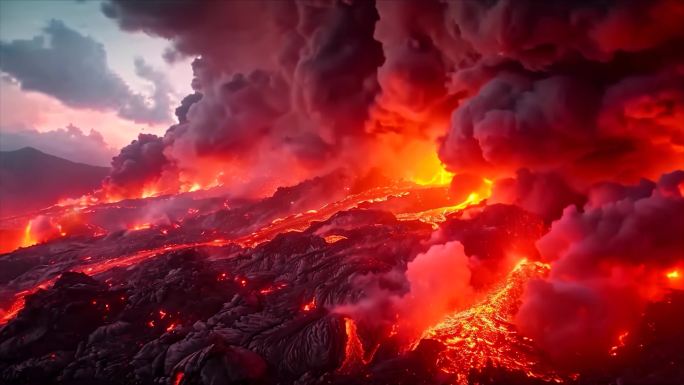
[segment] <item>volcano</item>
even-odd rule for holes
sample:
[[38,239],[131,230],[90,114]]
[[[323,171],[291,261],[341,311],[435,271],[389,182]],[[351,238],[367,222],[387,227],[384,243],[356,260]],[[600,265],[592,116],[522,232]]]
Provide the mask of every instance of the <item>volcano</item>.
[[[113,157],[110,169],[63,171],[63,163],[51,158],[37,165],[35,151],[11,164],[23,182],[4,203],[17,213],[0,219],[5,254],[0,255],[0,383],[33,385],[398,384],[455,385],[502,384],[684,384],[684,136],[684,6],[677,0],[629,1],[288,1],[148,1],[104,0],[101,12],[122,30],[164,40],[166,63],[192,63],[192,90],[175,110],[176,120],[163,134],[141,133]],[[162,114],[171,88],[163,74],[139,59],[135,74],[151,82],[156,93],[145,99],[100,67],[95,78],[111,81],[115,90],[94,107],[134,121],[144,112]],[[100,60],[69,60],[70,66],[106,65],[103,46],[56,21],[45,30],[53,38],[1,42],[2,55],[61,57],[59,32],[83,45]],[[53,87],[37,88],[26,72],[43,66],[17,66],[19,58],[0,68],[24,88],[65,96]],[[86,103],[70,88],[65,103],[73,107]],[[109,84],[98,80],[91,100]],[[70,188],[42,187],[54,179]],[[102,135],[91,132],[90,140],[103,145]],[[75,70],[56,66],[68,78]]]

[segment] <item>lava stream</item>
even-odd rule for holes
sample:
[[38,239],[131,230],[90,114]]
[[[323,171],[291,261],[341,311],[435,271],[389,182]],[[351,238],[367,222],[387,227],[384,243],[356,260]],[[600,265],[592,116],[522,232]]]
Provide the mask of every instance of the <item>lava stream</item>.
[[[400,198],[409,194],[410,188],[407,184],[397,184],[391,186],[373,189],[357,194],[351,195],[339,201],[328,204],[316,210],[311,210],[286,217],[274,220],[269,224],[245,236],[230,240],[219,239],[206,242],[193,242],[161,246],[153,249],[141,250],[127,255],[109,258],[102,261],[73,267],[71,271],[82,272],[92,276],[103,273],[115,267],[130,266],[154,257],[163,253],[198,247],[218,247],[233,243],[237,244],[243,247],[254,247],[264,242],[271,240],[279,234],[292,231],[303,231],[316,221],[325,221],[338,212],[356,208],[365,203],[376,203],[386,201],[392,197]],[[488,192],[479,194],[473,191],[467,200],[456,205],[412,213],[396,213],[398,220],[420,220],[435,225],[445,220],[445,215],[479,202],[488,196]],[[16,293],[13,301],[5,310],[0,308],[0,325],[4,324],[14,318],[23,307],[25,296],[34,293],[39,289],[49,287],[57,278],[52,278],[41,282],[30,289]]]
[[479,303],[467,309],[448,316],[441,322],[425,331],[422,338],[437,340],[447,348],[438,356],[437,366],[446,373],[456,374],[460,384],[466,384],[469,372],[490,365],[502,367],[512,371],[523,371],[527,376],[558,382],[562,380],[558,375],[542,366],[538,359],[539,353],[532,340],[518,334],[511,320],[517,311],[521,295],[527,282],[531,279],[548,274],[549,266],[542,263],[522,260],[509,274],[503,282],[496,287]]

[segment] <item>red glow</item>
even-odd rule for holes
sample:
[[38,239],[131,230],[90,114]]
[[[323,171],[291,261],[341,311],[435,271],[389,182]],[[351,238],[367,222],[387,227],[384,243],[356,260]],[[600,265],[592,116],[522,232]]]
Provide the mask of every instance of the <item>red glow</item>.
[[314,297],[311,301],[303,305],[302,306],[302,310],[306,312],[316,309],[316,302]]
[[[308,227],[315,221],[324,221],[337,212],[351,209],[367,203],[382,203],[393,197],[404,196],[416,185],[396,184],[390,186],[372,189],[353,195],[348,196],[341,200],[324,206],[316,210],[309,210],[305,212],[278,219],[248,235],[231,240],[216,239],[206,242],[195,242],[166,245],[150,249],[137,251],[126,255],[101,259],[100,261],[73,267],[72,271],[96,275],[107,271],[115,267],[122,267],[131,266],[166,252],[201,247],[222,247],[232,242],[245,247],[254,247],[259,244],[270,240],[279,234],[290,231],[302,231]],[[469,199],[456,205],[443,208],[417,212],[397,212],[397,218],[401,220],[413,220],[417,219],[435,225],[443,221],[448,213],[454,212],[476,203],[488,196],[490,183],[485,183],[483,191],[470,194]],[[40,287],[46,287],[54,283],[54,278],[40,282],[32,291]],[[247,279],[236,276],[235,281],[241,286],[246,287]],[[222,273],[217,280],[223,280],[228,276]],[[174,228],[178,228],[179,224],[173,223]],[[144,224],[145,229],[150,224]]]
[[176,372],[173,378],[173,385],[179,385],[181,384],[184,377],[184,372],[180,371],[178,372]]
[[10,305],[8,309],[4,310],[0,308],[0,325],[4,324],[15,318],[18,313],[24,308],[25,303],[24,296],[20,296]]
[[357,333],[357,327],[355,322],[350,318],[344,318],[346,338],[344,358],[342,363],[338,369],[338,372],[345,374],[351,374],[357,371],[362,367],[368,364],[372,360],[373,352],[371,352],[370,357],[366,359],[366,353],[363,345]]
[[347,239],[347,237],[340,235],[330,235],[324,237],[325,242],[330,244],[335,243],[342,240]]
[[617,344],[611,347],[609,353],[612,356],[617,356],[620,348],[624,347],[626,342],[626,339],[630,333],[627,331],[624,332],[620,333],[617,338]]
[[286,283],[278,283],[280,284],[275,284],[271,286],[269,286],[259,290],[260,294],[268,294],[282,289],[288,286],[287,285]]
[[151,228],[153,226],[149,223],[142,223],[144,224],[139,224],[131,226],[130,229],[130,230],[135,231],[143,230]]
[[438,365],[442,371],[458,375],[459,384],[466,384],[468,374],[471,368],[481,368],[491,362],[511,370],[521,370],[530,377],[536,377],[548,380],[561,380],[555,373],[539,366],[533,355],[532,341],[517,334],[515,328],[511,323],[511,319],[516,313],[519,299],[526,283],[529,279],[542,276],[549,271],[549,266],[541,263],[521,260],[502,283],[492,290],[484,300],[467,309],[448,316],[445,320],[425,331],[422,338],[434,339],[443,343],[447,349],[439,356]]

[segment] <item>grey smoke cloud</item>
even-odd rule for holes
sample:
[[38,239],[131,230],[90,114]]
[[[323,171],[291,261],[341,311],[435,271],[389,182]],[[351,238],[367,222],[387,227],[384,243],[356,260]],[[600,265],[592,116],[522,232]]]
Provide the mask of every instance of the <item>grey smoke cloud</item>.
[[87,108],[99,110],[115,110],[122,117],[138,123],[163,123],[171,121],[170,101],[172,90],[168,81],[162,73],[155,70],[141,58],[134,62],[137,75],[153,84],[154,90],[149,100],[143,95],[135,92],[108,66],[106,50],[101,43],[72,29],[59,20],[51,20],[43,30],[44,34],[27,40],[0,41],[0,69],[18,80],[22,89],[39,92],[55,97],[66,105],[77,108]]

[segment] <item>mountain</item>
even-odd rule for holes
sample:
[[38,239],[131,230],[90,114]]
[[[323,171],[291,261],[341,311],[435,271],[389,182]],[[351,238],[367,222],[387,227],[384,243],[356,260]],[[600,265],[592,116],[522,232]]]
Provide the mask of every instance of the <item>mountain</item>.
[[46,207],[55,203],[61,198],[78,197],[97,188],[110,170],[105,167],[101,167],[78,163],[44,153],[32,147],[26,147],[13,151],[0,151],[0,217],[19,214]]

